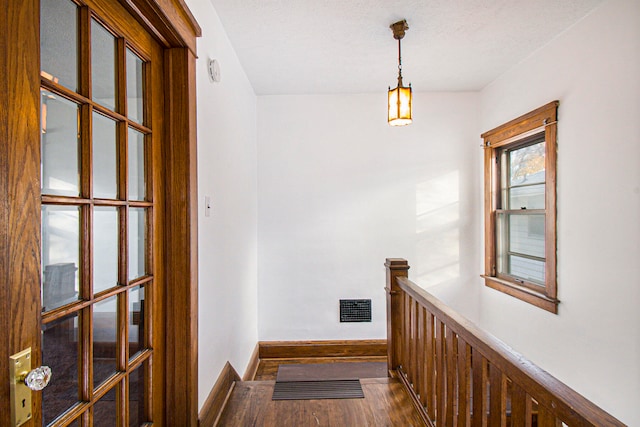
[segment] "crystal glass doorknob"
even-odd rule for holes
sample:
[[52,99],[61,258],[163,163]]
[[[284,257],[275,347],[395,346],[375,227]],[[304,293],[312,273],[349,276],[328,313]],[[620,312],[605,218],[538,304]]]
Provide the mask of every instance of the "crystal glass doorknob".
[[45,388],[48,384],[51,378],[52,374],[51,368],[47,366],[41,366],[37,368],[30,371],[24,378],[24,382],[28,388],[34,391],[39,391]]

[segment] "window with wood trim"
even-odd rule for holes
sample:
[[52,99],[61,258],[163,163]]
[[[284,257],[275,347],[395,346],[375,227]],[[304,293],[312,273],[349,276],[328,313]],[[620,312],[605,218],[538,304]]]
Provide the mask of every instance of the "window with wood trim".
[[557,314],[556,247],[556,142],[558,101],[554,101],[481,135],[484,141],[485,251],[485,285],[549,311]]

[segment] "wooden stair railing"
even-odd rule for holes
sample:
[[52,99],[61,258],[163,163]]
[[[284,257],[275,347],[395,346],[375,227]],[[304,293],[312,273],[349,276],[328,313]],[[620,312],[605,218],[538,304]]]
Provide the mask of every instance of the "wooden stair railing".
[[385,265],[387,270],[387,316],[388,364],[390,372],[396,371],[405,384],[426,424],[450,427],[538,426],[542,427],[581,426],[624,426],[624,424],[510,348],[504,343],[482,330],[408,279],[409,266],[406,260],[388,258]]

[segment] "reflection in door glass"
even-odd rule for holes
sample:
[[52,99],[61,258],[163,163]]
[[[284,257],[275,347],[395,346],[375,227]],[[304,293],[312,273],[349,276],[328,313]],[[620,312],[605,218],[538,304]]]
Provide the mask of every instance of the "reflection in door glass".
[[48,91],[41,90],[41,145],[42,193],[52,195],[78,196],[79,192],[79,150],[78,119],[78,105]]
[[43,273],[42,288],[42,311],[49,311],[78,299],[79,293],[79,271],[80,239],[79,206],[62,206],[42,205],[42,269]]
[[43,424],[48,424],[76,403],[79,399],[78,375],[79,353],[79,320],[78,313],[73,314],[43,325],[42,330],[42,363],[52,369],[52,378],[48,386],[42,390]]
[[96,102],[114,111],[116,106],[116,45],[114,36],[95,20],[91,21],[92,83],[92,99]]
[[42,76],[73,91],[77,91],[78,83],[77,41],[78,37],[77,25],[78,15],[76,4],[68,0],[44,0],[40,1],[41,9],[41,35],[40,39]]

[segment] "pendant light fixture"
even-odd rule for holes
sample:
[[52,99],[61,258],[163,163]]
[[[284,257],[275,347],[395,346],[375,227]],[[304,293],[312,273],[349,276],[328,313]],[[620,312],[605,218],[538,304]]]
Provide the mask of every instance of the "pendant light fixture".
[[401,39],[405,36],[405,31],[409,29],[406,19],[390,25],[391,30],[392,28],[394,38],[398,40],[398,83],[396,88],[392,89],[389,86],[388,95],[388,123],[392,126],[403,126],[412,123],[412,91],[411,84],[407,87],[403,86],[402,77],[401,46]]

